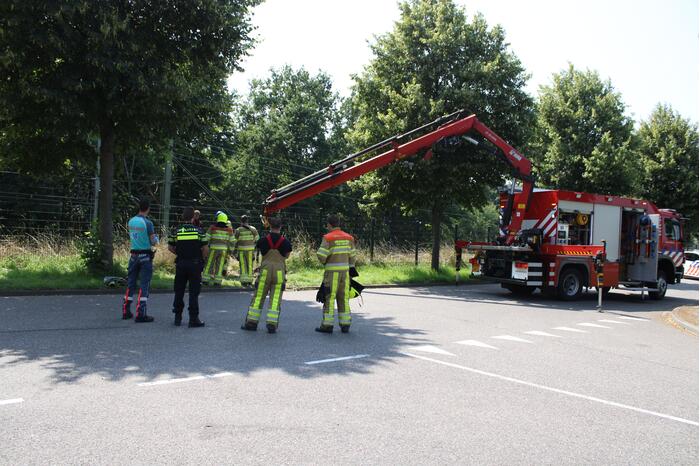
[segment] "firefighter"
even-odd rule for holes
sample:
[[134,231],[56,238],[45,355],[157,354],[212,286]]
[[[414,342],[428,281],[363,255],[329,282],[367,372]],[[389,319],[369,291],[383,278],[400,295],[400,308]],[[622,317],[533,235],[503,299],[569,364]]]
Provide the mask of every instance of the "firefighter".
[[201,218],[200,220],[201,214],[202,213],[198,210],[194,210],[194,216],[192,221],[192,225],[193,225],[200,228],[202,227]]
[[209,252],[208,254],[202,282],[206,285],[221,286],[223,279],[223,272],[233,239],[233,232],[231,228],[227,226],[228,216],[223,212],[219,211],[216,215],[215,220],[216,223],[210,226],[205,236],[205,242],[208,243]]
[[131,310],[131,304],[133,300],[133,295],[136,290],[138,281],[140,286],[137,301],[135,322],[142,323],[153,322],[155,318],[147,315],[147,303],[153,270],[153,261],[154,253],[151,248],[159,242],[152,222],[148,217],[150,210],[150,203],[148,199],[140,199],[139,204],[139,213],[128,221],[128,227],[130,242],[130,259],[128,265],[128,281],[122,307],[122,319],[127,320],[133,317]]
[[241,215],[241,226],[235,230],[235,253],[238,257],[240,270],[240,281],[242,286],[248,286],[252,284],[253,278],[253,257],[256,243],[260,239],[256,228],[248,224],[248,217],[245,215]]
[[194,224],[194,211],[193,207],[186,207],[182,215],[182,224],[177,227],[169,239],[168,244],[168,250],[176,255],[176,270],[174,282],[174,290],[175,294],[173,308],[175,326],[180,326],[184,307],[184,293],[189,281],[189,328],[202,327],[206,324],[199,319],[199,312],[198,297],[200,293],[203,257],[207,255],[208,251],[205,233]]
[[286,267],[285,262],[292,250],[292,244],[280,233],[281,227],[281,220],[275,217],[269,219],[270,233],[257,241],[256,247],[262,255],[262,261],[254,295],[247,313],[246,319],[241,328],[245,330],[256,331],[266,297],[270,292],[270,300],[266,318],[267,333],[275,333],[278,327],[281,308],[281,301],[286,279]]
[[327,228],[329,232],[324,236],[320,247],[317,252],[318,259],[324,266],[323,288],[325,295],[323,310],[323,317],[321,325],[315,329],[318,333],[333,333],[335,307],[337,302],[339,327],[343,333],[348,333],[351,325],[350,300],[350,279],[349,272],[355,265],[355,242],[354,237],[340,229],[340,218],[335,215],[330,215],[327,220]]

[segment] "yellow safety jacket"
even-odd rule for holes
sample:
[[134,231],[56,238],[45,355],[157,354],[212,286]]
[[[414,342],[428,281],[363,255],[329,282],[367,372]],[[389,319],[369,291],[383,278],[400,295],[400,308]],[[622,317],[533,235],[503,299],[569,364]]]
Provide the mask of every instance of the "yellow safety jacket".
[[348,271],[350,267],[355,267],[355,242],[354,237],[338,228],[335,228],[324,236],[320,247],[317,252],[318,259],[323,264],[326,271]]

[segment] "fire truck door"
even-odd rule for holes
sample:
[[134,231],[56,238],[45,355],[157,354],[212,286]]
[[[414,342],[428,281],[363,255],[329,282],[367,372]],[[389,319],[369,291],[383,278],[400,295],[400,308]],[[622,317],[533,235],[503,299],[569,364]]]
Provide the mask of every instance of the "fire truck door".
[[629,279],[633,281],[648,282],[655,283],[657,279],[658,259],[658,246],[660,217],[657,213],[652,215],[643,215],[639,217],[638,234],[637,233],[638,246],[634,263],[629,266]]

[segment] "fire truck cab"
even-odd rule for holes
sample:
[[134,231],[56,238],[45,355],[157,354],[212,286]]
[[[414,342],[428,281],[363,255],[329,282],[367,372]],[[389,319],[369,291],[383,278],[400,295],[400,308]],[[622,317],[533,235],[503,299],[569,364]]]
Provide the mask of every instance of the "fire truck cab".
[[[620,287],[647,291],[652,299],[663,299],[669,284],[679,283],[682,277],[684,261],[681,216],[672,209],[659,209],[650,201],[614,196],[559,190],[535,190],[528,199],[521,193],[515,193],[514,203],[524,208],[521,231],[515,243],[506,247],[491,243],[469,243],[466,248],[476,253],[472,260],[473,270],[484,276],[500,281],[502,286],[518,294],[529,294],[539,288],[543,293],[556,295],[565,300],[577,299],[584,288],[597,286],[598,273],[602,273],[603,292]],[[505,208],[507,193],[501,196],[501,209]]]

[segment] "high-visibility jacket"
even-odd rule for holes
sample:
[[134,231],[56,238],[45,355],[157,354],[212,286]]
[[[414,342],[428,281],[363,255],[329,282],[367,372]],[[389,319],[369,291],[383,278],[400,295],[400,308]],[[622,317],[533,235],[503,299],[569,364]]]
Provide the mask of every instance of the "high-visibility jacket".
[[213,251],[227,251],[232,248],[234,241],[234,234],[231,228],[223,224],[218,223],[209,227],[205,236],[205,240],[209,245],[209,249]]
[[350,267],[355,267],[355,242],[354,237],[338,228],[335,228],[324,236],[320,247],[317,252],[318,259],[323,264],[326,271],[348,271]]
[[259,238],[259,235],[256,228],[252,226],[248,225],[249,226],[241,226],[236,229],[234,234],[235,238],[235,246],[238,251],[253,251],[257,242]]

